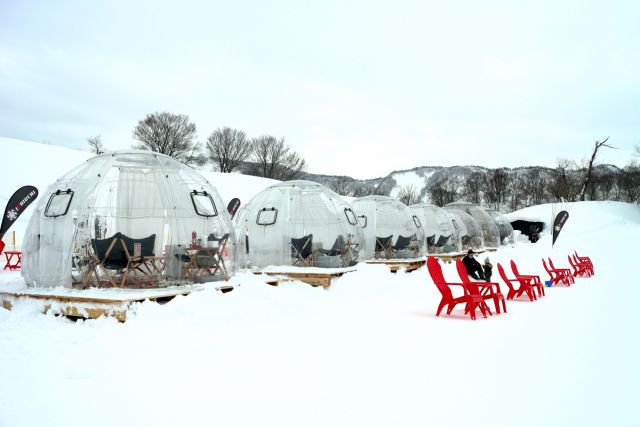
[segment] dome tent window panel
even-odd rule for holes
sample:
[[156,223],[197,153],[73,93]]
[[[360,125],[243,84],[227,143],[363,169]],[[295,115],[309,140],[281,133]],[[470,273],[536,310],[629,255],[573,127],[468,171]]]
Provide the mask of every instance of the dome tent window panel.
[[274,208],[262,208],[258,213],[256,221],[257,224],[265,226],[272,225],[276,223],[278,215],[278,209]]
[[419,219],[416,215],[413,215],[413,220],[417,228],[421,228],[422,226],[422,225]]
[[66,215],[74,195],[74,192],[69,189],[65,191],[58,190],[50,196],[43,216],[55,218]]
[[199,192],[195,190],[191,194],[191,198],[195,211],[199,216],[208,217],[214,217],[218,215],[218,211],[211,195],[206,192]]
[[351,225],[355,225],[359,222],[358,221],[352,209],[350,208],[345,208],[344,211],[347,218],[347,220]]

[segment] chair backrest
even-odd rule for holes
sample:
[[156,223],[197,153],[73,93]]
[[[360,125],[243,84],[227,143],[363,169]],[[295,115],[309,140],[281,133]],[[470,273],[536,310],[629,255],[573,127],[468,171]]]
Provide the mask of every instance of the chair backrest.
[[549,257],[548,256],[548,261],[550,269],[555,270],[556,268],[553,263],[552,259]]
[[513,273],[516,277],[523,276],[519,273],[518,268],[514,260],[510,260],[510,263],[511,269]]
[[457,257],[456,262],[456,267],[459,276],[461,280],[465,285],[465,286],[469,291],[470,294],[479,294],[479,290],[478,286],[474,282],[470,280],[465,266],[461,259]]
[[499,274],[503,280],[510,290],[513,290],[513,285],[511,281],[507,276],[504,270],[504,269],[500,263],[497,263],[497,267]]
[[543,266],[546,272],[550,274],[551,274],[546,262],[544,258],[542,258],[542,260]]
[[387,237],[376,237],[375,250],[375,252],[385,252],[391,249],[393,235],[391,235]]
[[395,245],[393,249],[398,250],[406,249],[410,244],[412,238],[399,235]]
[[434,246],[435,244],[435,233],[434,235],[428,236],[426,240],[429,247],[430,246]]
[[332,252],[342,252],[342,251],[344,247],[344,239],[342,235],[338,235],[331,249]]
[[291,243],[292,247],[296,250],[297,254],[294,256],[299,256],[305,259],[312,255],[312,244],[313,234],[308,235],[301,238],[291,238]]
[[444,298],[453,299],[453,295],[451,289],[447,285],[443,275],[441,267],[438,260],[434,257],[427,257],[427,267],[432,280]]
[[451,236],[452,235],[445,236],[441,235],[438,240],[436,244],[437,247],[443,247],[447,242]]
[[92,239],[91,241],[93,250],[95,255],[104,266],[109,269],[120,269],[126,266],[127,262],[126,256],[119,243],[119,239],[121,238],[121,233],[117,232],[113,236],[103,239]]
[[568,260],[571,267],[575,270],[577,269],[577,265],[578,263],[573,260],[571,255],[568,255]]
[[134,257],[135,244],[140,244],[141,249],[140,254],[141,257],[147,257],[154,256],[155,238],[157,234],[153,234],[145,238],[137,239],[131,238],[123,234],[120,234],[120,238],[126,247],[130,257]]

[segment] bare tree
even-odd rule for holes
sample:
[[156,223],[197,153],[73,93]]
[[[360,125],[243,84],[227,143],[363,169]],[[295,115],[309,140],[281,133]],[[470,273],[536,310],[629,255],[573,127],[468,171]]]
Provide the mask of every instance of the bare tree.
[[206,159],[201,153],[201,148],[200,144],[194,141],[196,134],[196,125],[190,122],[187,115],[168,113],[170,112],[156,112],[151,114],[146,115],[144,119],[140,120],[133,131],[133,137],[141,142],[133,148],[153,151],[173,157],[182,162],[188,165],[201,165],[205,163]]
[[414,185],[409,185],[401,188],[396,197],[398,200],[408,206],[418,203],[420,200],[418,192]]
[[97,155],[104,153],[104,148],[103,144],[101,140],[101,135],[97,135],[92,137],[87,138],[87,141],[89,146],[89,150],[93,153]]
[[476,204],[480,204],[482,200],[482,194],[481,189],[485,180],[484,181],[485,174],[476,171],[471,174],[469,178],[464,181],[464,186],[463,190],[465,198],[470,202]]
[[494,209],[500,211],[500,205],[504,203],[509,190],[509,175],[505,169],[495,169],[488,172],[487,176],[486,187],[487,189],[485,193],[489,202],[494,204]]
[[430,199],[432,203],[438,206],[443,206],[456,200],[457,196],[456,190],[452,181],[443,180],[439,180],[432,184],[429,188]]
[[578,189],[577,188],[579,184],[573,175],[575,175],[575,170],[576,166],[575,163],[567,159],[558,159],[556,163],[556,178],[551,183],[549,189],[555,200],[570,201],[574,201],[578,193]]
[[524,174],[522,178],[523,180],[524,193],[527,201],[527,205],[536,205],[544,203],[546,201],[547,189],[547,181],[541,174],[539,170],[533,169]]
[[306,161],[288,146],[285,142],[284,138],[278,139],[269,135],[265,135],[252,140],[252,151],[251,164],[249,168],[248,173],[252,175],[265,177],[285,181],[299,178],[306,167]]
[[587,190],[590,185],[592,180],[593,168],[598,151],[602,147],[613,148],[617,148],[607,144],[609,137],[608,137],[601,141],[595,141],[594,148],[590,159],[587,164],[585,174],[582,183],[581,189],[579,193],[579,200],[584,201]]
[[229,173],[239,166],[251,154],[252,148],[251,142],[243,131],[227,127],[217,129],[208,137],[206,145],[209,160],[219,167],[220,172]]

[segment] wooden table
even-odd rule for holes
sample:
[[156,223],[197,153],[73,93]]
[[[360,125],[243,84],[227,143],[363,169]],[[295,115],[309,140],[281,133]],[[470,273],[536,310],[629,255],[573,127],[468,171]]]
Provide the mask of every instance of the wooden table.
[[15,270],[21,268],[21,251],[4,251],[6,262],[4,269]]

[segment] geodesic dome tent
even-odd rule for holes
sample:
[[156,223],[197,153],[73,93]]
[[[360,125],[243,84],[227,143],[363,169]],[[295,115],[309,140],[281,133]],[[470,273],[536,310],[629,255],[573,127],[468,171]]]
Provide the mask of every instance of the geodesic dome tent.
[[510,221],[504,215],[497,211],[492,209],[485,209],[488,214],[492,216],[495,221],[499,231],[500,237],[500,243],[503,245],[512,244],[514,241],[514,230],[512,226]]
[[239,243],[238,252],[244,259],[243,264],[252,267],[264,267],[270,265],[286,265],[328,267],[336,268],[352,265],[358,260],[360,251],[364,249],[363,235],[355,214],[350,205],[339,195],[322,185],[314,182],[300,180],[279,183],[267,188],[253,197],[246,205],[242,207],[234,220]]
[[446,207],[460,210],[472,216],[477,221],[481,228],[484,242],[484,245],[489,248],[497,248],[500,244],[500,234],[496,223],[492,216],[490,215],[482,208],[467,202],[459,201],[446,204]]
[[383,196],[367,196],[354,200],[351,204],[362,226],[366,245],[364,259],[370,259],[375,257],[396,258],[414,258],[426,254],[425,241],[423,226],[418,216],[413,213],[407,206],[394,198]]
[[463,251],[467,251],[470,249],[476,251],[485,250],[485,245],[481,228],[479,223],[472,216],[461,210],[445,206],[443,209],[452,216],[454,224],[458,229],[460,240],[460,246]]
[[215,188],[196,171],[170,157],[147,151],[130,150],[103,154],[88,160],[63,176],[46,189],[29,222],[24,241],[22,275],[28,285],[40,287],[86,287],[91,286],[152,287],[225,278],[235,269],[234,252],[235,236],[230,218]]
[[457,252],[461,251],[459,232],[450,214],[445,210],[435,205],[422,203],[409,206],[415,215],[417,215],[423,226],[426,238],[427,252],[431,254]]

